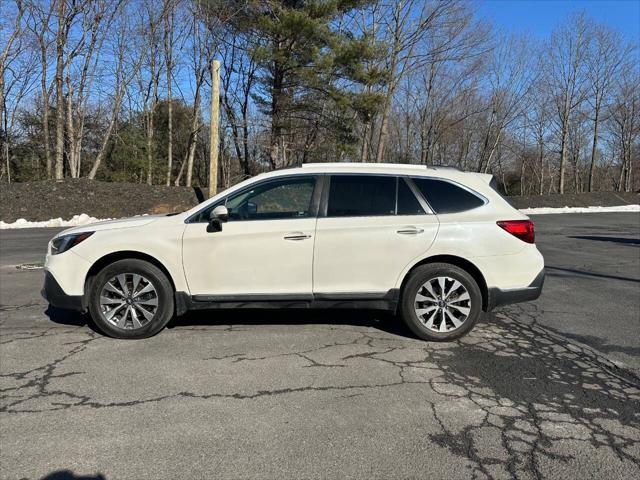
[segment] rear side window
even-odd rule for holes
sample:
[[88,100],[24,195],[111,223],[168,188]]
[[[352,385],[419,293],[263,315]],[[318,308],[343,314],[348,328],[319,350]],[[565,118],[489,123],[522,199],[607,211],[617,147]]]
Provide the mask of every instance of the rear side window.
[[344,175],[346,176],[331,176],[327,213],[327,217],[395,215],[396,202],[396,177]]
[[485,201],[467,190],[449,182],[435,179],[421,178],[412,178],[416,185],[430,205],[437,214],[456,213],[473,209],[482,206]]

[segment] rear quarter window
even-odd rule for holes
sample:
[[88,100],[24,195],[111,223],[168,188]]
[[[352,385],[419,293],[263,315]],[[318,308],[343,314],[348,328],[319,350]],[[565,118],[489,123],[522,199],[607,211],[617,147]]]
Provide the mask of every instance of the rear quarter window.
[[481,198],[473,193],[453,183],[437,179],[421,178],[414,177],[412,179],[424,197],[431,206],[434,211],[438,214],[457,213],[474,209],[484,205],[485,201]]

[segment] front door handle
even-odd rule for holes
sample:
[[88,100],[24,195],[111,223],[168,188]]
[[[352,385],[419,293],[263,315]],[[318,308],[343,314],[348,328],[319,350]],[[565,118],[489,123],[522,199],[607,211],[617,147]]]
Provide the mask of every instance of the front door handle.
[[311,235],[308,235],[301,232],[293,232],[284,236],[285,241],[286,240],[295,241],[305,240],[311,238]]
[[409,235],[415,235],[420,234],[424,232],[424,229],[415,227],[406,227],[397,231],[398,234]]

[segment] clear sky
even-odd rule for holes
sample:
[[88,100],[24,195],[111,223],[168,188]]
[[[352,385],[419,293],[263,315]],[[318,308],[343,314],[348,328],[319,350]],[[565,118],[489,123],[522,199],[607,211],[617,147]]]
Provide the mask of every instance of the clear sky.
[[498,27],[517,33],[528,33],[536,37],[542,38],[547,37],[557,24],[572,12],[584,10],[593,18],[620,30],[629,40],[640,41],[640,0],[475,0],[478,4],[478,14]]

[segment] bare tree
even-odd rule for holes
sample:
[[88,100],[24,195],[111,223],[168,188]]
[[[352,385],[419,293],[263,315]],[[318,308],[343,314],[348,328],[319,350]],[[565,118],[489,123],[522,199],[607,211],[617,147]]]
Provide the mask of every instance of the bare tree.
[[5,79],[6,71],[13,59],[15,59],[16,53],[12,49],[14,43],[20,36],[22,29],[22,21],[25,11],[24,7],[20,1],[16,1],[16,14],[12,29],[6,41],[5,46],[0,53],[0,125],[2,128],[2,134],[0,138],[1,144],[1,148],[4,157],[8,182],[11,181],[9,150],[9,139],[8,124],[9,124],[6,100]]
[[571,16],[570,20],[552,33],[546,65],[546,74],[547,84],[555,104],[560,141],[560,155],[558,189],[559,193],[564,193],[565,187],[565,173],[567,160],[568,140],[571,116],[574,111],[584,100],[586,95],[585,80],[586,58],[590,32],[588,23],[584,14]]
[[26,28],[34,35],[38,46],[40,61],[40,82],[42,137],[42,143],[44,148],[47,178],[51,178],[53,174],[53,162],[51,148],[50,123],[49,117],[50,111],[50,105],[51,87],[48,80],[49,56],[50,50],[54,40],[50,23],[55,11],[55,1],[41,2],[37,0],[28,0],[25,5],[29,12]]
[[[405,75],[417,69],[431,57],[445,58],[460,48],[459,42],[464,36],[450,33],[444,37],[440,37],[441,32],[451,30],[458,32],[465,31],[471,20],[471,14],[463,8],[463,4],[455,0],[447,0],[436,2],[426,2],[414,0],[400,0],[390,3],[386,12],[380,16],[386,41],[390,44],[387,59],[387,68],[390,73],[390,78],[384,96],[384,100],[380,117],[380,130],[375,160],[382,163],[388,134],[388,118],[391,104],[398,86]],[[428,38],[432,40],[439,37],[447,41],[427,42]],[[439,34],[432,34],[437,30]]]
[[81,12],[85,5],[84,2],[72,2],[68,9],[67,4],[67,0],[58,0],[57,11],[56,52],[55,84],[56,88],[56,131],[55,154],[55,163],[54,167],[55,179],[59,181],[63,179],[64,175],[64,159],[65,151],[64,147],[65,135],[65,121],[64,72],[66,63],[65,54],[65,49],[69,36],[69,32],[77,15]]
[[221,79],[222,89],[221,98],[224,111],[231,133],[233,146],[243,174],[247,177],[251,175],[251,156],[249,146],[249,121],[251,96],[256,80],[257,66],[252,57],[248,52],[248,46],[239,36],[234,36],[221,46],[221,53],[223,68]]
[[[545,181],[545,162],[546,156],[545,138],[548,133],[550,120],[549,115],[549,101],[538,84],[530,94],[531,99],[531,103],[533,107],[532,129],[536,146],[536,166],[538,181],[538,194],[543,196]],[[552,178],[549,183],[552,184]]]
[[[69,145],[67,154],[71,177],[81,177],[82,151],[87,105],[92,94],[96,72],[101,62],[101,56],[105,40],[109,34],[114,20],[121,11],[122,0],[111,2],[102,0],[90,2],[83,10],[82,25],[82,35],[76,46],[68,56],[67,79],[67,136]],[[76,76],[71,71],[72,63],[77,55],[79,61]]]
[[164,49],[167,91],[168,111],[168,127],[167,150],[167,162],[166,187],[171,184],[172,165],[173,155],[173,96],[172,98],[173,70],[174,16],[174,0],[164,0],[164,35],[163,39]]
[[496,46],[490,56],[487,77],[490,88],[489,110],[490,114],[480,154],[479,171],[488,172],[497,147],[507,129],[527,108],[525,101],[536,79],[537,71],[535,57],[531,56],[532,47],[529,41],[523,38],[507,37],[498,36]]
[[[144,97],[144,104],[147,150],[147,184],[151,185],[153,177],[154,157],[154,128],[155,114],[159,98],[158,96],[159,80],[161,69],[161,62],[159,52],[160,47],[159,34],[159,26],[164,15],[162,11],[157,9],[156,3],[152,0],[147,0],[144,4],[144,10],[146,14],[146,22],[145,29],[141,32],[145,37],[147,42],[146,46],[147,50],[146,60],[149,76],[144,87],[145,92]],[[141,81],[144,81],[141,76]]]
[[190,75],[192,79],[194,92],[191,115],[191,123],[185,158],[183,160],[178,174],[175,180],[175,186],[179,185],[186,169],[186,175],[185,186],[192,186],[194,162],[198,144],[198,139],[202,126],[201,114],[200,114],[202,90],[209,67],[212,53],[210,49],[211,36],[209,30],[198,21],[197,6],[193,4],[187,11],[188,16],[191,17],[191,27],[189,34],[192,39],[189,51],[190,69]]
[[[132,39],[130,33],[132,27],[128,14],[132,13],[127,10],[119,19],[116,28],[112,30],[114,38],[112,39],[113,47],[111,54],[115,60],[114,83],[109,89],[112,93],[111,100],[110,114],[107,126],[102,136],[100,147],[87,177],[90,179],[94,179],[107,153],[113,131],[116,125],[123,101],[128,87],[140,70],[145,53],[144,47],[140,45],[132,49]],[[126,54],[133,52],[132,56]]]
[[624,74],[618,85],[617,92],[611,107],[611,114],[612,134],[615,140],[616,151],[620,158],[620,170],[619,177],[616,183],[618,191],[631,191],[633,183],[633,166],[634,152],[636,156],[640,148],[638,141],[640,137],[640,94],[637,87],[640,81],[637,65],[629,68]]
[[594,191],[594,187],[599,130],[603,108],[606,100],[611,94],[612,87],[624,59],[628,57],[632,52],[630,47],[624,47],[620,34],[603,25],[595,25],[593,35],[587,59],[589,84],[590,92],[588,100],[592,109],[593,121],[593,131],[588,186],[588,191]]

